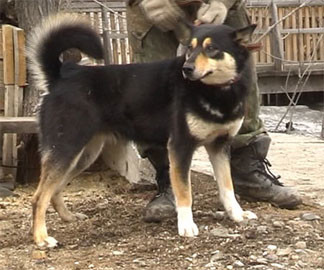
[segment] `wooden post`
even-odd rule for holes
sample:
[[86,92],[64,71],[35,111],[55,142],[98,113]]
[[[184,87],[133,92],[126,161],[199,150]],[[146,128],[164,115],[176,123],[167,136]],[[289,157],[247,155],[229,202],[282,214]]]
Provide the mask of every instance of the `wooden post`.
[[106,65],[110,64],[111,62],[111,50],[109,32],[109,25],[108,20],[107,11],[102,5],[101,9],[102,11],[102,15],[103,23],[102,21],[103,33],[104,52],[104,61]]
[[323,140],[324,138],[324,113],[323,116],[322,123],[322,127],[321,136]]
[[[271,32],[271,49],[272,55],[276,57],[275,59],[274,57],[274,64],[275,70],[280,71],[284,70],[283,69],[283,64],[281,59],[285,58],[284,57],[283,48],[283,44],[280,31],[280,27],[278,23],[273,29]],[[278,22],[278,10],[277,6],[273,1],[271,4],[271,9],[272,23],[275,24]]]

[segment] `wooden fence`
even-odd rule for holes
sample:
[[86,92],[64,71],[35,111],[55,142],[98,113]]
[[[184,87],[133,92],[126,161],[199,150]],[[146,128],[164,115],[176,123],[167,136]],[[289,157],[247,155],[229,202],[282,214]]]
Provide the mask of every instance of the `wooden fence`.
[[[267,73],[270,75],[269,71],[284,72],[291,70],[305,69],[312,64],[311,70],[315,71],[322,72],[324,67],[324,2],[322,1],[275,0],[274,1],[266,0],[257,1],[248,0],[247,5],[251,18],[252,22],[258,25],[256,37],[257,38],[266,32],[272,24],[277,24],[269,34],[262,41],[263,49],[254,55],[258,68],[259,73]],[[302,3],[308,4],[296,10]],[[286,18],[285,18],[288,14],[292,14]]]
[[119,1],[102,1],[101,5],[95,1],[87,0],[82,1],[76,0],[71,2],[71,5],[67,9],[67,11],[71,11],[79,13],[86,16],[96,31],[102,36],[105,47],[105,62],[115,64],[131,63],[131,50],[128,41],[126,18],[126,3]]

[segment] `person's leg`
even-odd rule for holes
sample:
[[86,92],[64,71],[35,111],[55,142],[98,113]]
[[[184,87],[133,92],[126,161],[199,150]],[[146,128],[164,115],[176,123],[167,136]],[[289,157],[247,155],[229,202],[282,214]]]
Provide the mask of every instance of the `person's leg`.
[[[176,56],[176,51],[178,46],[178,42],[172,32],[163,32],[156,28],[146,21],[138,6],[135,5],[131,7],[127,7],[127,19],[129,40],[133,55],[133,62],[140,63],[156,61],[174,57]],[[166,149],[162,149],[154,146],[140,146],[137,147],[142,157],[145,157],[149,159],[156,171],[156,180],[158,188],[158,193],[149,203],[144,210],[144,220],[148,222],[158,222],[166,218],[176,215],[174,202],[174,198],[170,184],[169,171],[169,164]]]
[[[234,139],[232,146],[231,156],[231,168],[235,192],[241,196],[247,199],[259,201],[267,201],[276,206],[286,208],[294,208],[302,202],[296,190],[284,186],[278,180],[279,178],[270,172],[269,167],[270,164],[266,158],[269,148],[271,140],[265,129],[259,116],[260,104],[256,70],[252,56],[249,63],[251,72],[249,95],[247,100],[245,118],[239,133]],[[224,23],[236,28],[244,27],[250,23],[250,21],[243,5],[235,10],[230,10],[227,19]]]

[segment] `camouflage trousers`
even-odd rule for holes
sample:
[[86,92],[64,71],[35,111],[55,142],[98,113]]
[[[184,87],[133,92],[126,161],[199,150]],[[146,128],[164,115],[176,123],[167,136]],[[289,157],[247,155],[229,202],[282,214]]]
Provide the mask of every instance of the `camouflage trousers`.
[[[133,61],[139,63],[156,61],[174,57],[176,56],[176,52],[179,44],[173,33],[174,32],[163,32],[146,21],[138,6],[127,7],[127,20],[129,36],[129,41],[132,48],[133,56]],[[249,94],[246,104],[244,121],[239,132],[235,137],[232,144],[232,148],[239,148],[250,144],[258,136],[268,136],[266,132],[263,123],[259,117],[260,101],[260,97],[255,66],[252,56],[249,62],[251,72],[251,76]],[[249,24],[250,22],[244,6],[241,6],[237,9],[233,10],[229,10],[225,24],[237,28],[243,27]]]

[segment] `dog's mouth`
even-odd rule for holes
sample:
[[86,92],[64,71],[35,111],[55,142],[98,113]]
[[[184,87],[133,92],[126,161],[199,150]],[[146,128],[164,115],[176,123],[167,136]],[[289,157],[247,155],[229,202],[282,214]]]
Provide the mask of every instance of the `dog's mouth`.
[[198,76],[194,73],[189,74],[185,72],[183,72],[183,77],[188,79],[192,81],[196,81],[201,80],[205,78],[213,73],[213,71],[209,71],[207,72],[201,76]]

